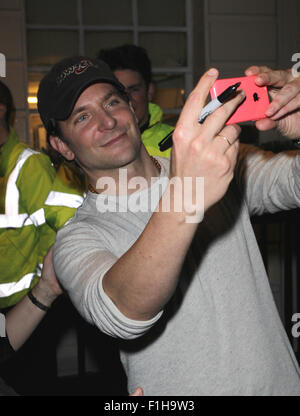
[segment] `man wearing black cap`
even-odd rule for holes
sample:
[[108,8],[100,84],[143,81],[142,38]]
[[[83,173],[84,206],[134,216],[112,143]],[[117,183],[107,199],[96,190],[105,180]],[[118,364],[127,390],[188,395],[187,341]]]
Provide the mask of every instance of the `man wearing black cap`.
[[[107,334],[128,340],[121,345],[121,359],[127,374],[129,391],[142,384],[146,395],[300,394],[299,369],[276,310],[261,257],[250,225],[249,212],[275,211],[279,204],[283,210],[300,204],[300,193],[294,184],[295,163],[283,155],[277,163],[265,163],[261,153],[250,149],[243,149],[235,177],[232,181],[238,150],[238,125],[223,126],[227,119],[244,97],[242,91],[199,125],[197,119],[209,91],[219,73],[214,68],[206,72],[185,104],[173,136],[172,160],[150,157],[142,143],[135,116],[119,83],[103,62],[83,57],[76,57],[56,64],[41,82],[38,95],[40,115],[49,133],[52,146],[67,159],[76,161],[89,178],[90,192],[70,223],[58,232],[54,250],[54,263],[57,274],[79,312],[91,323]],[[249,163],[246,173],[255,184],[251,193],[244,198],[245,160]],[[265,192],[266,182],[272,186],[271,196]],[[280,185],[285,185],[286,191],[283,196]],[[274,176],[278,177],[280,167],[280,179],[274,182]]]

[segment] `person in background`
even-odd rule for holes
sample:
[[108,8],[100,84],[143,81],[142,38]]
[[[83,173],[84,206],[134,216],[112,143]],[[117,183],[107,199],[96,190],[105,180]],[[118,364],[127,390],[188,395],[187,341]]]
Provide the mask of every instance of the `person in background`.
[[[0,283],[0,310],[13,306],[37,283],[41,275],[43,260],[45,255],[55,240],[56,231],[75,213],[75,209],[82,201],[82,192],[79,185],[75,184],[57,177],[57,173],[48,157],[44,154],[31,149],[28,145],[20,141],[12,125],[12,119],[14,108],[11,92],[4,83],[0,81],[0,237],[0,266],[1,270]],[[66,191],[60,194],[62,200],[59,208],[54,203],[45,206],[45,201],[53,191],[54,183],[61,182],[59,191]]]
[[21,143],[11,123],[11,119],[13,112],[13,99],[10,91],[4,83],[0,81],[0,141],[1,145],[0,154],[0,266],[1,270],[0,283],[0,310],[16,304],[38,281],[41,274],[43,259],[55,239],[55,232],[46,222],[44,212],[44,203],[51,189],[55,174],[55,170],[46,156],[30,148],[25,143]]
[[[57,230],[74,215],[76,209],[83,201],[81,185],[73,182],[73,178],[64,176],[57,172],[48,156],[31,148],[26,144],[20,141],[13,127],[14,104],[12,94],[4,82],[0,82],[0,271],[0,311],[5,313],[29,293],[39,281],[42,273],[42,267],[45,255],[54,242]],[[41,331],[51,322],[51,313],[35,333],[35,337],[31,337],[32,348],[26,347],[18,352],[17,359],[9,360],[1,365],[2,376],[10,378],[10,384],[21,392],[27,392],[33,385],[31,392],[43,387],[54,374],[55,351],[51,342],[45,340]],[[44,360],[44,356],[40,353],[43,349],[47,350],[48,360]],[[49,325],[48,334],[54,329],[53,325]]]
[[150,155],[168,157],[170,156],[170,149],[164,151],[160,151],[158,144],[161,140],[171,132],[174,128],[162,122],[163,113],[160,107],[151,101],[154,98],[155,86],[152,80],[152,67],[151,62],[145,49],[141,47],[131,44],[127,44],[121,46],[109,49],[103,49],[99,51],[97,58],[102,60],[108,64],[119,81],[124,85],[138,120],[138,124],[141,132],[143,142]]

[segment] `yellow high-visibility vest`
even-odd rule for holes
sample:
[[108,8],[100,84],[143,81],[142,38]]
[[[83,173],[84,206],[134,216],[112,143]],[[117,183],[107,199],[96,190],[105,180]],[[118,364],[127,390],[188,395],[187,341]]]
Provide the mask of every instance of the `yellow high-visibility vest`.
[[[59,176],[46,155],[35,151],[19,141],[15,131],[11,129],[8,139],[0,151],[0,310],[15,304],[35,285],[41,275],[43,259],[50,247],[54,242],[57,229],[63,225],[68,219],[74,215],[75,209],[82,203],[82,194],[77,190],[77,206],[66,199],[63,206],[48,206],[44,203],[53,190],[53,186],[60,182]],[[70,194],[74,191],[75,187],[68,190]]]
[[163,114],[161,109],[158,105],[153,103],[149,103],[148,108],[150,116],[149,125],[147,129],[142,132],[142,141],[146,148],[149,154],[153,156],[170,157],[171,149],[167,149],[166,151],[160,151],[158,143],[171,132],[175,128],[166,124],[162,123],[162,116]]

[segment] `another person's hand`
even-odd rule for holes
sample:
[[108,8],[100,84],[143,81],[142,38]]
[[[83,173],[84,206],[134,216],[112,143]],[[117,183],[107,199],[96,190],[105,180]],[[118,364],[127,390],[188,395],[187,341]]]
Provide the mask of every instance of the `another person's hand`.
[[143,389],[140,387],[139,387],[135,389],[134,392],[129,395],[130,396],[143,396]]
[[[31,301],[28,296],[24,296],[6,315],[6,330],[9,341],[14,350],[16,350],[20,348],[32,333],[45,315],[46,311],[43,307],[42,309]],[[39,281],[32,289],[32,293],[38,302],[47,307],[50,307],[53,301],[62,293],[62,289],[57,280],[52,261],[52,247],[45,257],[44,260],[42,275]]]
[[44,258],[42,274],[40,279],[36,286],[32,290],[33,294],[43,303],[47,306],[50,306],[53,301],[60,295],[64,292],[63,291],[57,279],[54,269],[52,259],[52,246]]
[[266,112],[267,119],[258,120],[256,123],[256,127],[260,130],[268,130],[277,127],[282,134],[291,139],[300,137],[300,76],[294,77],[291,70],[273,70],[265,66],[252,66],[246,69],[245,74],[248,76],[253,75],[257,75],[256,81],[255,81],[258,86],[268,86],[269,91],[272,101]]

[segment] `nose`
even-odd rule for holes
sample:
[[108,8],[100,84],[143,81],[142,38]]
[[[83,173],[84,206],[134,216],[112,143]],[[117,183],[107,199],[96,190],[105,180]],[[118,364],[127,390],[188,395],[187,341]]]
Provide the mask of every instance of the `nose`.
[[116,120],[110,112],[105,110],[102,110],[99,115],[98,118],[98,126],[99,130],[103,131],[104,130],[110,130],[114,128],[116,126],[117,122]]

